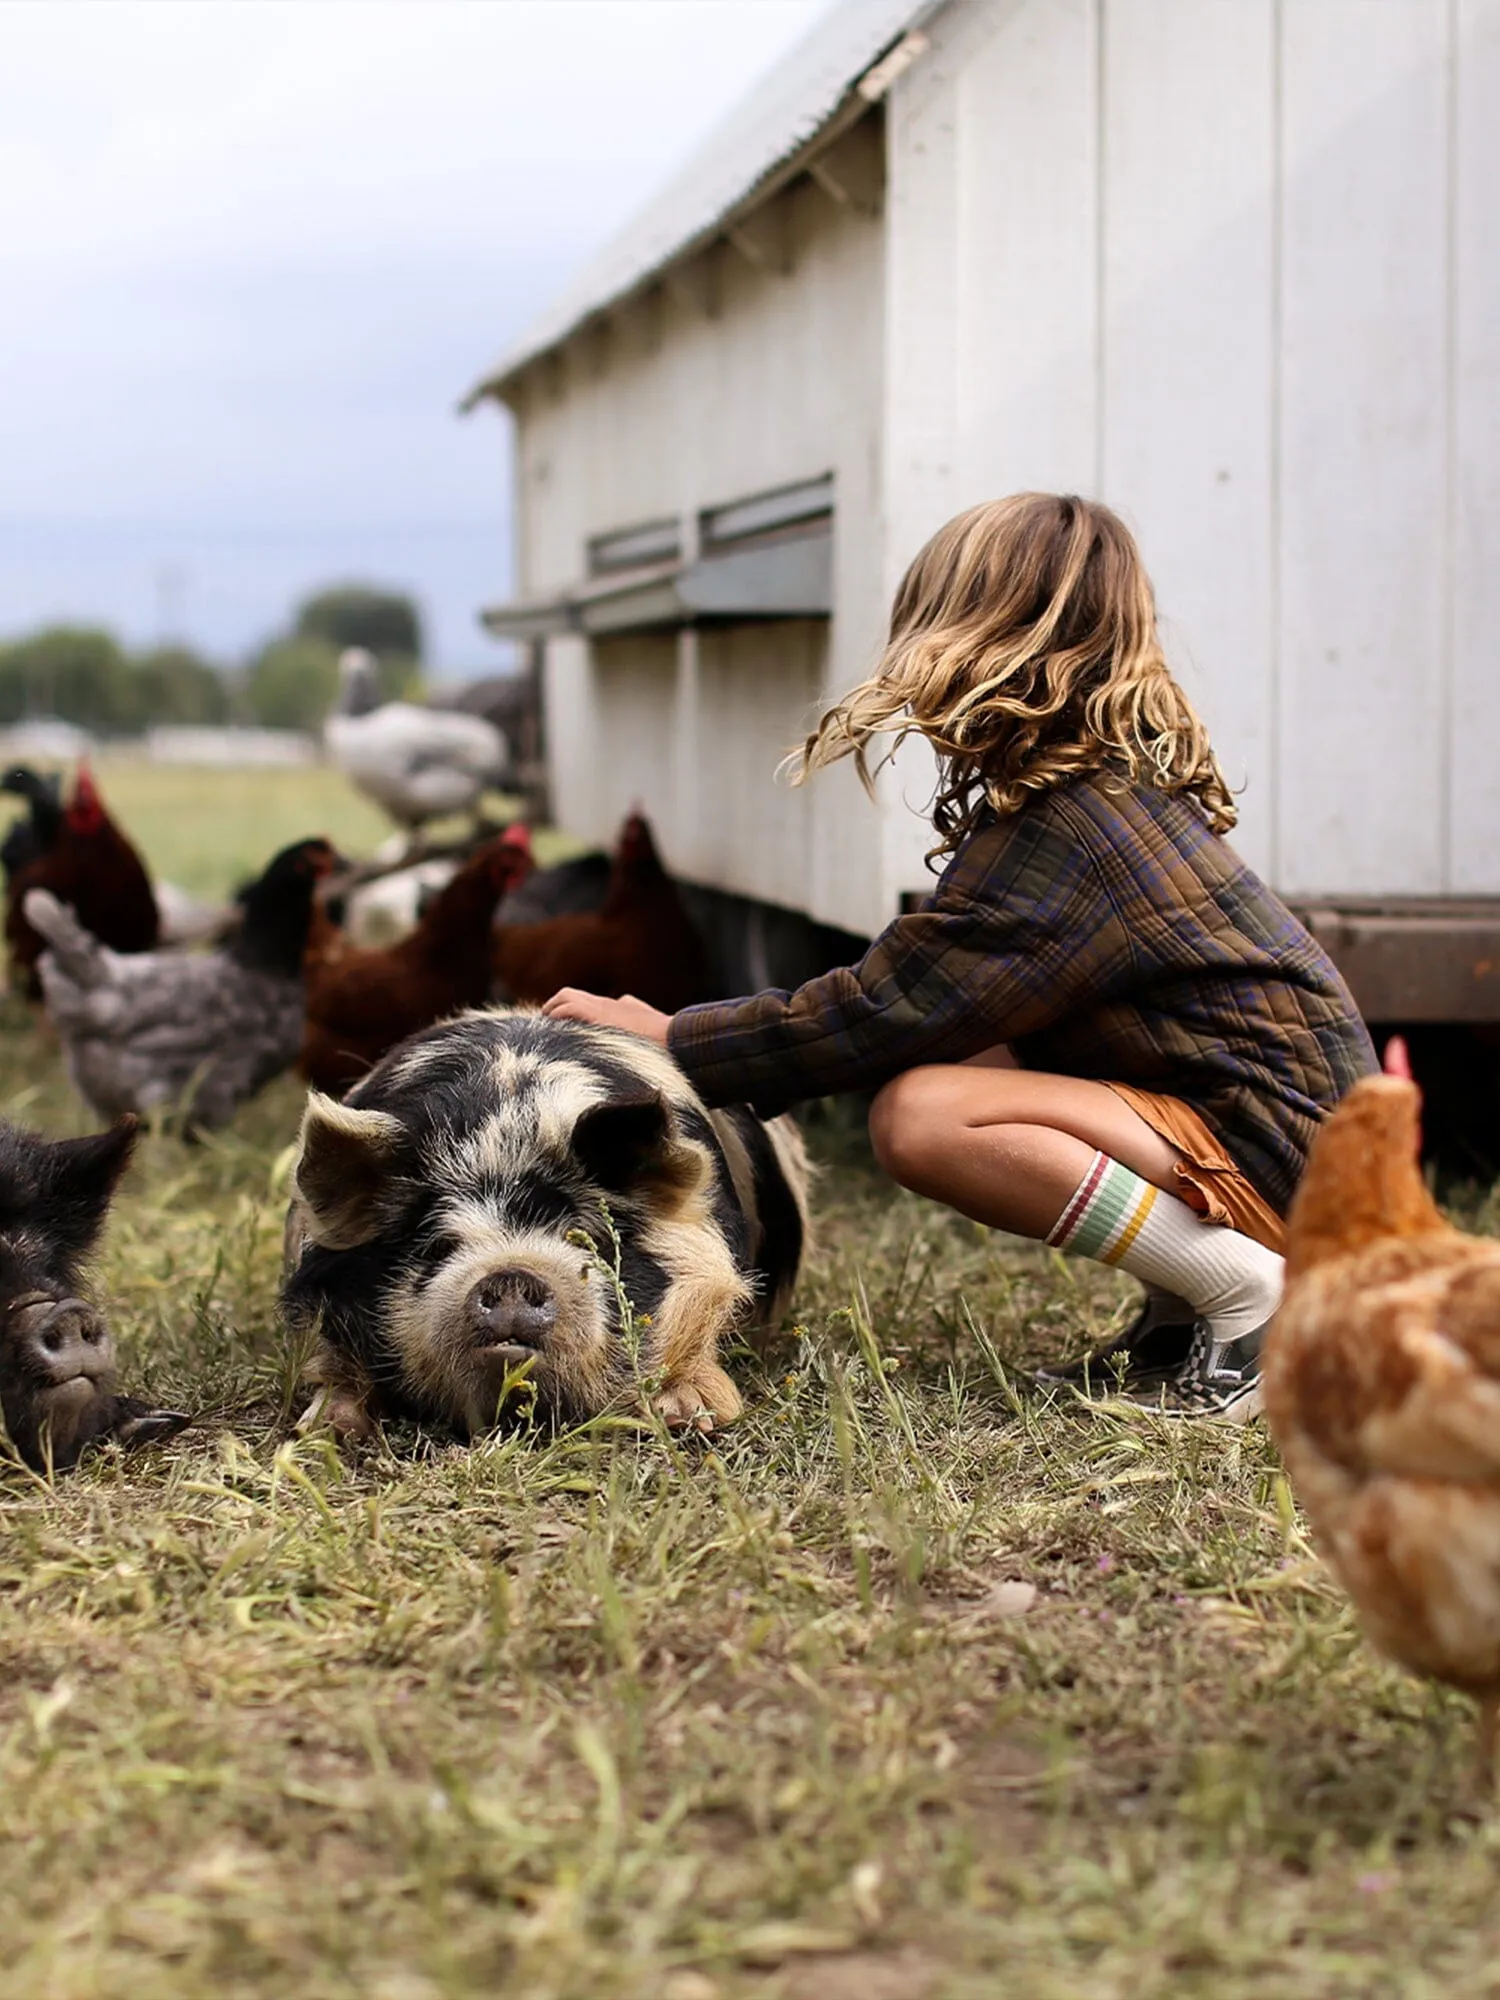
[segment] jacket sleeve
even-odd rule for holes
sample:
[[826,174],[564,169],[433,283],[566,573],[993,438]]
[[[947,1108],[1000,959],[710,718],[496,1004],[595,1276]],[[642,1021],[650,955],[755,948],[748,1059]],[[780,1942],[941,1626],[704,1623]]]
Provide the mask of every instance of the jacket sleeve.
[[924,908],[894,920],[855,966],[837,969],[790,992],[780,990],[684,1010],[672,1019],[668,1043],[671,1053],[710,1106],[745,1101],[767,1117],[802,1099],[856,1089],[872,1089],[919,1063],[953,1063],[1051,1024],[1104,975],[1109,962],[1130,951],[1086,857],[1057,817],[1039,811],[983,829],[963,847]]

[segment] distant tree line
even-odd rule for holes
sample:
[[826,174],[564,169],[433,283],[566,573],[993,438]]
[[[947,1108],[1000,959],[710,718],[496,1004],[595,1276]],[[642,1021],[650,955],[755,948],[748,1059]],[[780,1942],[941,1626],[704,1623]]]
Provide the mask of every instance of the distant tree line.
[[0,724],[9,725],[33,716],[56,716],[100,734],[133,733],[155,722],[222,722],[230,716],[231,692],[227,677],[184,648],[162,648],[131,657],[107,631],[60,625],[0,647]]
[[129,735],[158,724],[221,724],[233,721],[277,728],[316,729],[335,698],[338,654],[348,646],[364,646],[379,658],[383,685],[391,697],[420,688],[423,651],[420,617],[409,597],[363,586],[341,586],[317,592],[298,606],[288,629],[268,642],[244,666],[225,670],[184,646],[164,646],[128,653],[108,631],[88,627],[54,626],[0,646],[0,727],[38,716],[55,716],[100,735]]

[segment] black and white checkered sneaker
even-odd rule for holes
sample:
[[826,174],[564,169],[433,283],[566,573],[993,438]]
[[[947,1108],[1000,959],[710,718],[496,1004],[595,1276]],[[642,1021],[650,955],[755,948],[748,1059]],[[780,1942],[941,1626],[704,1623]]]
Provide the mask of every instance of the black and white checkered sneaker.
[[1148,1298],[1134,1322],[1105,1346],[1070,1366],[1036,1371],[1035,1381],[1042,1388],[1065,1387],[1090,1400],[1124,1399],[1167,1417],[1213,1417],[1245,1423],[1261,1412],[1260,1357],[1266,1325],[1230,1341],[1215,1341],[1209,1321],[1192,1319],[1184,1302],[1159,1296]]
[[1175,1372],[1152,1382],[1142,1381],[1119,1392],[1129,1400],[1160,1415],[1173,1418],[1209,1417],[1245,1424],[1261,1412],[1260,1357],[1268,1323],[1233,1340],[1215,1340],[1210,1322],[1200,1320],[1194,1326],[1187,1358]]
[[1067,1386],[1089,1399],[1103,1399],[1159,1386],[1179,1376],[1189,1360],[1196,1325],[1192,1309],[1185,1301],[1162,1293],[1148,1294],[1132,1323],[1105,1345],[1073,1364],[1038,1370],[1034,1379],[1042,1387]]

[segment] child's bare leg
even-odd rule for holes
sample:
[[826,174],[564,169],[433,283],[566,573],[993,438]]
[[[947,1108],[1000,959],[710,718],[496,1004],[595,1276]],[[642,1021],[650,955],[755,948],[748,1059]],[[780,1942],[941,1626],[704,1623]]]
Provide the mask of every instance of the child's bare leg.
[[883,1168],[901,1184],[990,1226],[1037,1238],[1048,1236],[1097,1152],[1104,1152],[1162,1190],[1172,1191],[1177,1154],[1126,1102],[1102,1083],[1021,1069],[976,1064],[919,1067],[896,1078],[877,1094],[870,1116],[871,1143]]
[[1007,1044],[997,1044],[964,1060],[964,1066],[1013,1070],[1024,1067]]
[[[1173,1377],[1178,1408],[1245,1417],[1257,1409],[1259,1338],[1281,1299],[1283,1259],[1247,1235],[1205,1222],[1173,1192],[1178,1152],[1105,1084],[1015,1068],[972,1064],[914,1069],[884,1087],[871,1109],[871,1138],[880,1163],[901,1183],[990,1226],[1014,1231],[1126,1270],[1147,1286],[1149,1299],[1137,1328],[1149,1328],[1162,1301],[1178,1301],[1172,1321],[1191,1320],[1194,1335]],[[1121,1336],[1130,1356],[1136,1331]]]

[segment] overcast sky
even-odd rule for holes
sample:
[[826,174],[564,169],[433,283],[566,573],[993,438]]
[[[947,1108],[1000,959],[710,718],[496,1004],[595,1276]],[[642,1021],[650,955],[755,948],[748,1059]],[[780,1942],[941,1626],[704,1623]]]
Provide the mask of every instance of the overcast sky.
[[621,224],[766,66],[812,24],[823,0],[0,0],[0,637],[48,620],[103,621],[134,643],[179,636],[232,660],[278,626],[298,593],[333,578],[366,578],[414,589],[427,611],[434,664],[451,673],[481,672],[497,658],[472,615],[507,584],[504,429],[492,406],[459,419],[456,400],[586,255]]

